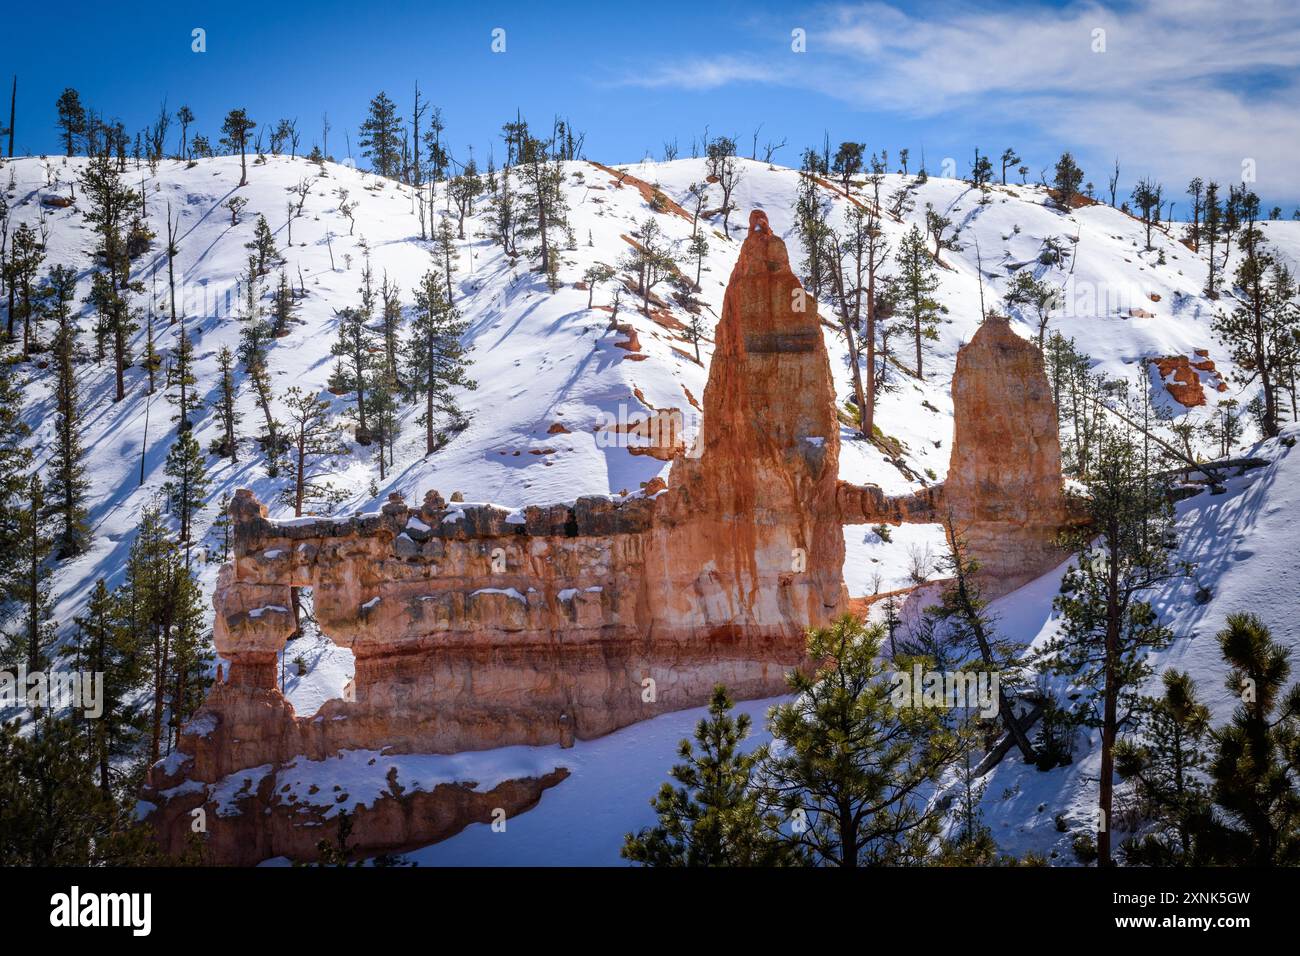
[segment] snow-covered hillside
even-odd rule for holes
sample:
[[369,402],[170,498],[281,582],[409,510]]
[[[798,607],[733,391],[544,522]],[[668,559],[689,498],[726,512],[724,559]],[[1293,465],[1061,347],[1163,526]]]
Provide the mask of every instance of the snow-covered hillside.
[[[454,277],[456,304],[468,322],[477,388],[460,399],[472,422],[442,450],[427,458],[415,408],[404,410],[394,466],[381,483],[373,449],[358,447],[333,462],[331,480],[349,493],[339,511],[371,510],[395,490],[415,502],[429,489],[509,506],[572,500],[580,495],[633,493],[669,466],[598,441],[596,424],[665,407],[684,411],[689,439],[712,351],[702,342],[703,367],[672,320],[640,314],[635,296],[625,295],[618,320],[635,327],[639,353],[620,346],[629,336],[610,327],[611,284],[595,289],[595,311],[577,284],[590,264],[617,264],[639,224],[653,216],[684,253],[692,222],[672,211],[654,212],[643,190],[595,163],[565,163],[564,186],[574,242],[562,250],[561,288],[552,294],[528,255],[512,262],[487,236],[483,199],[466,221]],[[1108,374],[1138,380],[1144,357],[1187,355],[1206,348],[1230,384],[1224,393],[1208,388],[1207,416],[1223,398],[1244,401],[1229,358],[1210,332],[1215,303],[1202,296],[1207,261],[1159,229],[1148,252],[1142,223],[1102,204],[1061,213],[1038,187],[995,186],[987,203],[963,181],[889,175],[880,188],[882,198],[910,185],[910,210],[883,222],[892,248],[931,205],[961,227],[961,251],[944,251],[938,298],[947,311],[922,383],[911,379],[882,398],[876,417],[881,432],[900,441],[912,479],[874,447],[844,434],[841,476],[900,494],[945,476],[952,440],[950,384],[956,351],[979,325],[981,299],[998,305],[1013,270],[1023,266],[1066,287],[1066,306],[1051,322]],[[215,397],[218,349],[238,344],[239,279],[259,212],[269,221],[291,282],[305,289],[297,324],[271,348],[270,366],[277,395],[296,384],[321,394],[340,416],[348,400],[326,392],[339,309],[358,304],[362,262],[368,251],[376,282],[386,273],[410,303],[410,290],[432,263],[409,188],[345,166],[272,156],[249,167],[249,184],[241,188],[238,156],[129,169],[125,180],[144,189],[151,228],[165,237],[168,209],[180,217],[178,269],[201,395]],[[1296,466],[1280,442],[1264,449],[1277,463],[1238,479],[1224,496],[1203,495],[1179,505],[1185,555],[1200,563],[1196,578],[1216,593],[1209,605],[1196,605],[1185,588],[1172,590],[1159,605],[1182,638],[1162,658],[1193,670],[1206,692],[1219,687],[1222,672],[1210,637],[1226,613],[1242,607],[1273,614],[1280,637],[1300,652],[1300,637],[1285,612],[1297,593],[1282,556],[1295,550]],[[127,399],[113,403],[111,364],[79,365],[94,542],[89,553],[60,567],[54,580],[58,620],[66,629],[99,577],[117,582],[141,509],[163,484],[163,461],[176,433],[161,391],[150,399],[143,369],[129,369]],[[78,301],[88,292],[93,240],[82,201],[54,209],[45,198],[68,195],[85,159],[9,160],[0,173],[14,223],[27,221],[47,235],[44,266],[71,264],[80,274]],[[750,209],[762,209],[788,244],[797,273],[803,255],[792,227],[798,172],[745,159],[727,237],[719,215],[711,219],[701,297],[708,329],[716,320]],[[1097,770],[1085,759],[1052,774],[998,768],[986,797],[1011,850],[1041,848],[1056,837],[1051,817],[1080,799]],[[905,586],[914,553],[942,550],[940,529],[914,525],[883,542],[867,527],[847,528],[846,579],[854,595]],[[290,510],[275,500],[284,480],[268,478],[250,437],[260,417],[246,385],[241,391],[245,435],[239,463],[209,457],[213,499],[246,485],[281,516]],[[310,672],[286,687],[300,712],[311,713],[349,677],[350,656],[318,636],[299,640],[286,656],[306,658]],[[1027,643],[1047,638],[1057,577],[1049,576],[998,602],[1007,632]],[[44,460],[54,424],[51,376],[38,363],[20,366],[38,463]],[[703,159],[616,167],[684,203],[688,186],[707,178]],[[135,264],[136,275],[165,302],[167,266],[161,238]],[[1300,222],[1261,223],[1269,243],[1293,263],[1300,254]],[[840,400],[852,394],[844,341],[829,324],[825,330]],[[157,349],[166,355],[175,347],[177,329],[160,310],[152,317]],[[286,215],[295,185],[312,184],[290,242]],[[659,780],[673,757],[671,746],[645,752],[649,778]],[[539,820],[567,789],[579,794],[583,774],[576,774],[534,810]],[[200,414],[196,434],[204,449],[219,430],[211,409]],[[1049,239],[1068,251],[1058,266],[1038,261]],[[249,200],[235,225],[223,203],[236,194]],[[670,714],[665,720],[675,741],[693,718]],[[827,185],[835,221],[850,201]],[[609,744],[613,760],[643,751]],[[623,829],[645,816],[640,796]],[[1166,406],[1182,414],[1156,382],[1148,382]],[[215,561],[200,572],[209,590],[217,572]],[[209,505],[198,526],[208,528],[217,510]],[[649,725],[619,732],[624,735],[655,734]],[[670,303],[671,318],[685,322],[686,311]],[[1033,326],[1017,317],[1016,327],[1029,338]],[[722,205],[716,185],[708,209]],[[133,350],[144,348],[143,322]]]

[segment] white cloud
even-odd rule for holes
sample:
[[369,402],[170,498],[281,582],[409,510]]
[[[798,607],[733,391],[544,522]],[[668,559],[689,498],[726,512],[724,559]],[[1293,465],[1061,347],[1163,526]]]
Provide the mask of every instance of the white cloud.
[[[1300,144],[1300,5],[1292,0],[1141,0],[1121,5],[1084,2],[1061,8],[1026,7],[990,9],[957,5],[920,16],[880,2],[825,7],[807,12],[808,53],[781,57],[729,57],[667,65],[628,81],[647,86],[710,89],[733,83],[768,83],[813,90],[857,108],[934,119],[961,113],[988,127],[1030,126],[1055,144],[1099,157],[1119,153],[1127,164],[1176,182],[1197,174],[1228,180],[1238,178],[1243,158],[1255,159],[1261,176],[1256,190],[1266,195],[1300,196],[1295,153]],[[1093,50],[1104,35],[1104,53]]]

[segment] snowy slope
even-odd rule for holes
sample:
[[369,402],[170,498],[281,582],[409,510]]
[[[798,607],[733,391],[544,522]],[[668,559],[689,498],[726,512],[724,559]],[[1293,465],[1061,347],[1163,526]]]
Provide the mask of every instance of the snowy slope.
[[[650,215],[684,248],[691,222],[670,212],[654,213],[640,190],[593,163],[566,163],[564,182],[574,243],[562,250],[561,289],[552,295],[527,256],[513,263],[487,238],[483,200],[467,221],[455,274],[457,304],[468,321],[478,389],[462,396],[472,424],[429,459],[412,409],[405,412],[393,470],[380,483],[372,449],[357,448],[334,462],[332,480],[349,491],[340,512],[374,508],[393,490],[417,502],[427,489],[513,506],[636,491],[667,464],[598,443],[593,430],[600,419],[670,407],[685,411],[688,437],[696,425],[690,401],[702,397],[711,348],[703,342],[703,368],[677,330],[638,313],[634,296],[625,296],[618,321],[635,326],[644,360],[632,360],[609,325],[610,285],[596,289],[594,311],[575,284],[593,262],[618,263],[634,229]],[[1109,374],[1137,378],[1142,357],[1208,351],[1232,385],[1194,415],[1205,416],[1224,398],[1250,399],[1230,377],[1235,370],[1209,329],[1216,304],[1202,296],[1206,259],[1157,229],[1147,253],[1142,223],[1100,204],[1062,214],[1038,187],[995,186],[986,204],[962,181],[889,175],[880,189],[882,199],[910,184],[911,210],[883,224],[892,248],[930,203],[962,227],[960,251],[944,251],[938,296],[948,313],[922,382],[908,380],[879,403],[879,428],[901,442],[912,473],[944,478],[952,440],[950,383],[956,351],[977,329],[981,288],[987,304],[999,304],[1012,270],[1022,265],[1066,288],[1067,307],[1052,322]],[[326,392],[338,309],[358,304],[362,257],[369,250],[377,283],[385,272],[403,289],[403,299],[431,264],[409,189],[348,167],[276,157],[249,166],[249,185],[240,189],[238,157],[129,169],[126,181],[145,187],[150,226],[163,237],[168,205],[180,217],[178,269],[202,394],[214,397],[217,351],[238,340],[238,285],[259,211],[269,220],[293,284],[306,287],[297,325],[272,347],[270,363],[277,393],[295,384],[317,391],[341,414],[348,400]],[[1199,607],[1183,591],[1171,592],[1163,609],[1185,637],[1161,661],[1191,668],[1207,693],[1222,683],[1211,634],[1230,609],[1294,606],[1295,580],[1283,578],[1282,556],[1294,548],[1295,468],[1277,443],[1270,443],[1278,464],[1238,480],[1224,497],[1201,496],[1179,506],[1185,547],[1217,598]],[[79,367],[95,541],[90,553],[59,568],[55,581],[58,619],[66,629],[98,576],[117,582],[140,510],[163,484],[162,463],[175,434],[161,391],[149,399],[142,369],[129,369],[127,399],[112,403],[112,367],[87,361]],[[77,267],[87,294],[93,238],[80,207],[42,209],[42,197],[67,194],[84,160],[27,158],[4,163],[0,176],[14,219],[48,231],[46,268],[59,262]],[[719,215],[708,222],[710,249],[703,280],[706,326],[714,324],[751,208],[762,208],[787,243],[796,272],[804,255],[792,231],[797,172],[745,159],[727,239]],[[897,528],[887,544],[866,527],[847,527],[846,579],[854,595],[904,586],[914,559],[943,550],[939,528]],[[639,752],[638,793],[623,829],[645,816],[641,779],[660,780],[693,716],[670,715],[575,749],[586,769]],[[307,674],[289,664],[286,690],[301,713],[312,713],[350,677],[350,655],[311,633],[285,652],[286,662],[303,657]],[[1003,789],[1049,790],[1067,803],[1087,790],[1087,758],[1067,770],[1004,781],[999,767],[985,804],[1029,845],[1042,834],[1020,811],[1027,798],[997,803]],[[1051,575],[998,602],[1006,628],[1027,645],[1051,635],[1050,604],[1058,578]],[[246,436],[238,464],[209,458],[214,499],[238,486],[251,486],[276,516],[289,514]],[[901,493],[921,487],[871,447],[844,434],[841,476]],[[25,411],[40,462],[53,432],[51,373],[26,364]],[[688,185],[707,176],[702,159],[617,167],[685,202]],[[166,264],[160,239],[135,265],[137,276],[165,302]],[[1300,222],[1262,223],[1271,244],[1294,263],[1300,254]],[[844,343],[826,328],[839,400],[851,393]],[[289,243],[285,208],[303,179],[313,184]],[[1037,262],[1045,240],[1056,237],[1071,253],[1058,268]],[[157,349],[167,355],[177,336],[161,310],[153,318]],[[585,769],[544,798],[537,821],[564,792],[581,793]],[[245,435],[253,434],[260,418],[247,386],[241,392]],[[196,437],[205,448],[218,429],[210,411],[200,414]],[[235,193],[249,200],[236,225],[222,204]],[[843,195],[826,187],[835,222],[849,205]],[[355,230],[340,210],[340,187],[354,204]],[[1280,610],[1281,635],[1300,651],[1300,640]],[[640,734],[673,739],[663,747],[645,749]],[[201,570],[209,589],[217,571],[215,560]],[[83,314],[83,349],[89,346],[90,316]],[[211,506],[198,520],[202,529],[216,516]],[[1020,333],[1033,336],[1031,324],[1016,317]],[[722,204],[716,185],[706,207]]]

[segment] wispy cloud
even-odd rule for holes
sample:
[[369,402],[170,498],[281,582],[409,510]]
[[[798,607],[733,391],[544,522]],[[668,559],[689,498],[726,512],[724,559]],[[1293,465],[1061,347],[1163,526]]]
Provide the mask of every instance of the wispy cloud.
[[1200,174],[1235,179],[1245,158],[1255,160],[1263,192],[1300,196],[1295,150],[1300,149],[1300,6],[1292,0],[1139,0],[1121,4],[1086,2],[1063,7],[1023,5],[996,9],[962,4],[913,14],[881,1],[814,8],[788,18],[807,29],[807,53],[782,56],[738,55],[669,63],[628,80],[639,85],[700,90],[731,84],[774,84],[815,91],[859,109],[935,119],[960,114],[993,129],[1013,125],[1031,126],[1061,145],[1100,154],[1116,152],[1173,180]]

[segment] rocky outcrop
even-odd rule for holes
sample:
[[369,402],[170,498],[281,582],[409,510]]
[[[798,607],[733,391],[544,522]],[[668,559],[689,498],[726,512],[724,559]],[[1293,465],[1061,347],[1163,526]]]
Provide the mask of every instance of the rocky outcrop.
[[948,474],[944,484],[945,508],[983,569],[989,595],[1009,591],[1048,571],[1067,557],[1056,541],[1059,532],[1071,519],[1063,494],[1057,412],[1040,350],[1012,330],[1007,318],[991,313],[966,346],[959,350],[953,379],[954,439]]
[[1159,381],[1174,400],[1188,408],[1201,406],[1207,403],[1204,385],[1209,384],[1219,392],[1228,391],[1228,384],[1224,382],[1207,350],[1197,349],[1193,358],[1183,355],[1155,357],[1150,363],[1157,371]]
[[1058,532],[1072,520],[1063,495],[1057,413],[1040,351],[1012,330],[1008,318],[991,313],[966,345],[959,350],[953,380],[954,438],[947,479],[914,495],[890,498],[877,487],[841,483],[838,502],[844,523],[944,523],[950,520],[979,562],[987,596],[1006,593],[1051,569],[1066,557],[1056,543]]
[[[433,491],[416,508],[394,495],[377,515],[272,521],[250,490],[240,490],[231,507],[234,558],[218,579],[214,639],[230,673],[212,691],[172,761],[154,768],[145,795],[163,845],[177,851],[189,837],[185,822],[197,805],[208,809],[210,851],[218,862],[248,862],[259,853],[301,855],[314,847],[320,828],[303,838],[305,803],[287,805],[275,784],[250,796],[255,811],[222,816],[216,794],[254,767],[275,782],[294,760],[324,760],[343,753],[443,754],[521,744],[569,744],[666,711],[704,704],[717,682],[742,699],[780,693],[788,671],[803,662],[806,631],[846,611],[843,523],[956,519],[991,575],[1015,581],[1050,559],[1049,533],[1062,516],[1054,411],[1037,349],[991,319],[959,354],[954,390],[957,435],[948,482],[904,499],[838,481],[839,433],[829,361],[814,300],[802,290],[763,212],[755,212],[725,294],[696,445],[685,450],[675,430],[670,477],[633,495],[511,510],[446,500]],[[298,716],[276,688],[277,656],[294,629],[292,589],[310,587],[321,630],[355,654],[355,679],[347,698],[327,702],[314,716]],[[481,794],[440,785],[396,808],[376,801],[357,823],[360,845],[377,849],[439,838],[483,813]],[[560,769],[549,767],[494,799],[522,806]]]

